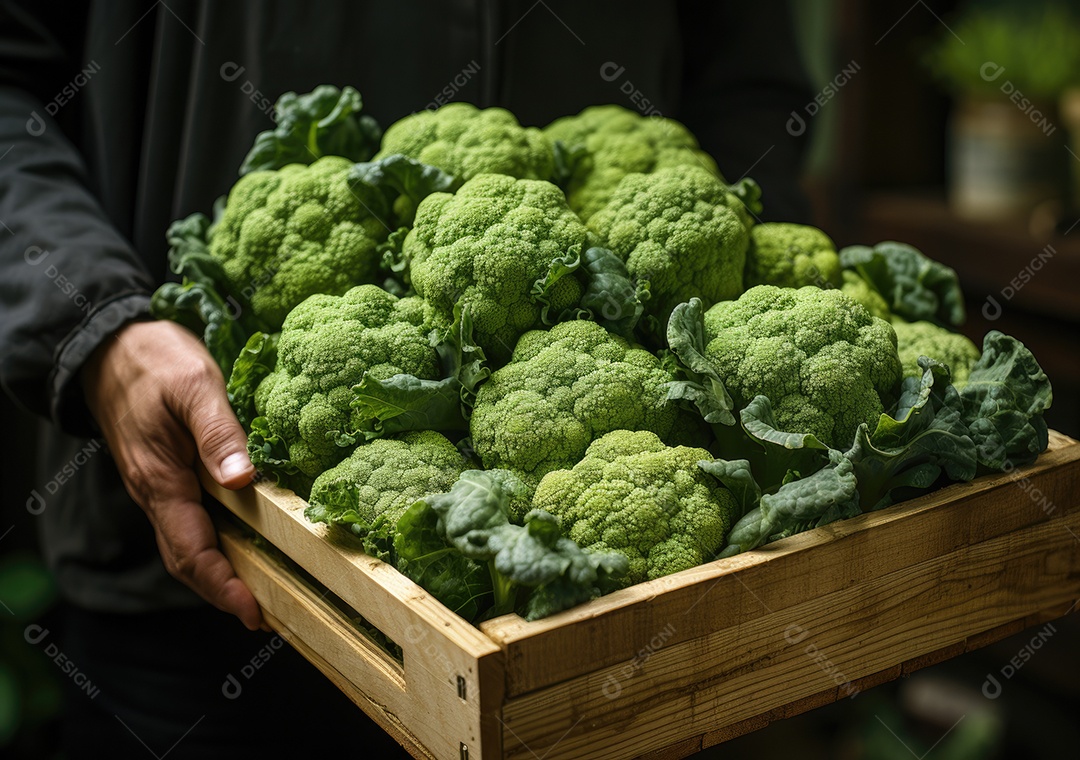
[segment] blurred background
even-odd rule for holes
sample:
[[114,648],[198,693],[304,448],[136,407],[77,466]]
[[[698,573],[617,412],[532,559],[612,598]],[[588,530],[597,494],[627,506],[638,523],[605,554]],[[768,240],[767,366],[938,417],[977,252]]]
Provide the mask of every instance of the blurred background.
[[[1050,427],[1080,438],[1080,3],[1022,0],[876,0],[793,0],[792,5],[803,53],[818,96],[789,120],[788,130],[812,129],[813,141],[803,181],[819,225],[841,246],[898,239],[955,268],[965,291],[969,319],[963,331],[977,343],[990,328],[1014,335],[1030,347],[1054,383],[1054,404],[1046,416]],[[785,757],[796,747],[803,758],[968,760],[978,758],[1052,758],[1080,745],[1080,617],[1074,614],[833,704],[780,722],[702,753],[700,758]],[[62,690],[68,682],[42,646],[32,646],[23,635],[29,622],[53,628],[54,589],[36,553],[34,517],[26,502],[36,485],[36,421],[18,410],[0,393],[0,454],[5,480],[0,508],[0,757],[53,758],[56,754]]]

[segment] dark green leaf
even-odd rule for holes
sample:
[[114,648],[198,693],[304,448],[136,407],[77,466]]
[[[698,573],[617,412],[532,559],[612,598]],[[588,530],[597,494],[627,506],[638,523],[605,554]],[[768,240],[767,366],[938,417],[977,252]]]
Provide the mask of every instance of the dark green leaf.
[[532,287],[530,295],[534,302],[539,303],[542,307],[542,320],[544,324],[550,326],[556,324],[566,318],[566,312],[576,304],[558,304],[553,297],[557,283],[565,277],[573,273],[582,265],[581,245],[575,245],[562,256],[553,259],[545,276],[535,281]]
[[610,331],[627,338],[631,337],[632,333],[644,311],[644,301],[649,298],[648,281],[635,284],[622,260],[610,250],[591,246],[583,255],[583,269],[587,284],[580,302],[581,308],[589,311],[593,319]]
[[775,493],[762,495],[759,506],[749,512],[734,525],[728,537],[728,544],[719,556],[726,557],[755,548],[767,542],[776,534],[789,535],[798,530],[826,524],[842,517],[847,517],[858,513],[859,495],[851,461],[838,451],[829,450],[829,464],[811,475],[786,483]]
[[1031,352],[1019,341],[998,331],[991,331],[985,336],[982,356],[972,369],[967,382],[959,392],[964,418],[976,447],[979,466],[998,471],[1033,462],[1048,444],[1048,432],[1043,413],[1050,408],[1053,398],[1051,384]]
[[414,430],[436,430],[441,431],[468,430],[468,422],[461,412],[461,385],[455,377],[438,380],[421,379],[411,375],[399,374],[386,379],[377,379],[366,373],[361,382],[352,388],[354,415],[364,421],[361,426],[364,437],[369,440],[396,433]]
[[525,526],[513,525],[509,519],[509,503],[527,488],[512,472],[470,470],[464,472],[448,493],[426,497],[422,502],[438,516],[436,530],[444,541],[466,557],[489,564],[494,592],[494,603],[491,613],[496,615],[514,611],[519,591],[539,594],[534,602],[525,602],[525,612],[530,619],[557,611],[590,598],[612,587],[614,578],[628,569],[627,559],[619,553],[603,554],[586,553],[572,541],[562,536],[555,518],[544,512],[534,511],[525,516]]
[[717,478],[735,497],[740,507],[739,515],[746,515],[758,506],[761,496],[761,490],[752,472],[749,461],[744,459],[734,460],[727,460],[719,459],[711,461],[702,461],[697,464],[701,469]]
[[256,415],[254,403],[255,390],[263,379],[274,370],[276,362],[279,333],[269,334],[262,332],[255,332],[249,339],[235,360],[226,385],[226,392],[235,414],[245,429],[249,429],[251,421]]
[[313,479],[306,475],[291,461],[287,445],[283,439],[272,432],[266,417],[257,417],[252,420],[247,445],[249,456],[254,466],[266,475],[271,475],[280,486],[292,489],[304,499],[309,495]]
[[964,322],[965,316],[963,297],[955,270],[929,258],[911,246],[902,243],[887,241],[878,244],[872,248],[865,246],[852,246],[842,249],[839,254],[842,266],[859,274],[868,285],[883,297],[892,313],[910,322],[925,320],[948,326],[958,326]]
[[471,312],[456,305],[455,318],[449,337],[442,342],[433,334],[445,377],[439,380],[422,379],[411,375],[398,374],[386,379],[377,379],[367,374],[353,389],[353,417],[357,422],[357,433],[348,435],[353,442],[361,437],[370,440],[390,434],[413,430],[468,431],[468,419],[478,385],[490,375],[483,350],[473,339]]
[[439,169],[400,154],[394,154],[372,162],[358,163],[350,170],[349,183],[354,192],[360,193],[366,200],[375,192],[382,193],[385,200],[377,203],[379,207],[393,207],[397,213],[396,222],[400,225],[411,226],[416,208],[423,199],[435,192],[455,192],[461,183],[457,178]]
[[920,378],[905,378],[895,417],[884,413],[872,435],[865,423],[858,428],[852,447],[845,455],[854,463],[863,511],[878,509],[931,487],[943,471],[952,480],[971,480],[976,474],[976,449],[960,413],[961,404],[946,365],[922,356],[918,362],[924,373]]
[[369,116],[361,114],[362,100],[357,90],[347,86],[340,90],[330,85],[320,85],[311,92],[300,95],[294,92],[287,92],[280,97],[275,105],[276,127],[259,134],[240,168],[241,176],[253,171],[278,169],[292,163],[308,164],[325,155],[342,156],[353,161],[366,161],[377,151],[382,132],[376,121]]
[[476,620],[490,606],[493,591],[487,563],[471,560],[445,543],[438,530],[439,515],[421,501],[410,507],[398,521],[394,544],[397,567],[405,575],[428,591],[454,612],[469,620]]
[[201,336],[209,352],[225,376],[230,374],[233,363],[247,339],[247,334],[240,319],[240,307],[231,297],[223,298],[215,289],[201,283],[191,282],[185,284],[165,283],[151,296],[151,312],[156,318],[176,321]]
[[667,337],[670,348],[687,378],[666,384],[667,400],[686,401],[697,409],[707,423],[731,426],[736,423],[732,412],[734,404],[721,379],[710,361],[705,355],[705,346],[703,314],[705,310],[700,299],[694,298],[675,307],[668,322]]

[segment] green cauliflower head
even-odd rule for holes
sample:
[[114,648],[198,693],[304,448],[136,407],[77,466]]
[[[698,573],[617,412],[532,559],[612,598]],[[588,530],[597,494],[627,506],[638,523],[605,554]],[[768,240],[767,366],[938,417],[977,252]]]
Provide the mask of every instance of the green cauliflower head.
[[857,273],[851,270],[844,269],[841,274],[842,283],[841,288],[843,293],[854,300],[868,310],[871,315],[889,321],[893,318],[888,305],[884,298]]
[[791,288],[813,285],[821,288],[841,286],[841,268],[834,242],[823,232],[815,227],[790,223],[762,223],[750,229],[750,243],[746,255],[745,288],[765,284]]
[[608,433],[591,444],[582,460],[572,468],[550,472],[541,480],[534,495],[533,506],[557,516],[567,536],[589,551],[619,551],[629,559],[629,571],[624,581],[629,585],[694,567],[715,558],[736,515],[737,505],[732,493],[698,467],[698,461],[713,459],[708,450],[681,446],[669,448],[652,432],[620,430]]
[[742,408],[759,394],[769,397],[780,429],[788,432],[811,433],[830,446],[840,449],[850,445],[860,422],[873,425],[895,395],[902,374],[894,330],[888,322],[875,317],[837,289],[821,289],[811,286],[791,290],[762,284],[747,291],[736,301],[718,303],[705,313],[706,351],[738,408]]
[[702,298],[706,306],[718,301],[736,298],[742,291],[743,273],[750,221],[742,202],[711,172],[698,166],[660,169],[650,174],[633,173],[625,175],[607,204],[589,219],[588,227],[600,245],[611,249],[626,261],[628,272],[638,280],[649,280],[651,296],[645,305],[648,312],[665,325],[673,307],[695,296]]
[[891,321],[897,337],[898,354],[901,359],[903,377],[921,377],[923,373],[918,364],[918,357],[927,356],[949,366],[953,383],[959,386],[965,384],[975,363],[979,360],[981,353],[978,347],[964,335],[956,333],[927,321],[908,322],[899,318],[895,318]]
[[353,162],[339,156],[325,156],[308,166],[292,163],[278,170],[254,171],[240,178],[230,191],[222,218],[214,227],[210,238],[210,254],[221,261],[232,291],[251,304],[254,314],[273,331],[279,329],[290,310],[309,296],[319,293],[339,295],[356,285],[375,280],[380,262],[379,244],[386,239],[390,231],[349,188],[347,178]]
[[381,520],[395,523],[409,507],[419,499],[431,494],[447,492],[469,465],[468,461],[444,435],[435,431],[406,432],[395,438],[383,438],[358,446],[349,457],[316,478],[311,491],[308,517],[314,521],[334,521],[351,523],[359,533]]
[[436,167],[464,181],[485,173],[503,174],[517,178],[544,180],[551,179],[554,169],[552,146],[539,129],[522,127],[512,113],[502,108],[480,109],[470,103],[454,102],[433,110],[423,110],[407,116],[390,126],[383,135],[381,149],[374,160],[399,153]]
[[312,478],[335,464],[349,453],[349,443],[342,440],[342,434],[357,429],[358,420],[352,419],[352,388],[369,372],[379,380],[398,374],[410,374],[423,379],[435,379],[441,374],[437,355],[429,340],[421,299],[413,297],[398,299],[375,285],[361,285],[340,296],[312,295],[287,316],[279,340],[275,369],[258,386],[255,396],[256,413],[266,418],[271,433],[287,443],[291,463]]
[[[455,305],[469,308],[472,314],[475,339],[496,366],[507,360],[520,334],[542,325],[542,305],[530,295],[536,281],[545,277],[555,259],[580,253],[587,234],[584,225],[568,207],[560,189],[547,182],[490,174],[468,180],[455,194],[434,193],[419,203],[414,227],[404,241],[403,254],[410,262],[412,284],[434,312],[432,322],[443,325],[452,322]],[[578,279],[567,275],[556,282],[550,296],[555,313],[576,304],[582,292]]]
[[478,390],[470,427],[473,444],[485,467],[510,468],[535,479],[554,469],[569,467],[579,460],[593,440],[610,431],[620,429],[649,430],[665,438],[672,434],[679,416],[676,406],[667,403],[663,385],[673,379],[653,354],[609,333],[595,322],[580,320],[561,323],[548,331],[533,331],[521,336],[510,363],[495,372]]
[[720,177],[714,160],[699,148],[696,138],[685,126],[674,120],[655,116],[647,117],[618,105],[589,106],[578,114],[557,119],[545,128],[544,132],[552,142],[561,141],[567,148],[581,150],[585,155],[574,166],[566,189],[570,206],[586,221],[606,204],[625,175],[631,173],[650,173],[659,169],[682,166],[699,166]]

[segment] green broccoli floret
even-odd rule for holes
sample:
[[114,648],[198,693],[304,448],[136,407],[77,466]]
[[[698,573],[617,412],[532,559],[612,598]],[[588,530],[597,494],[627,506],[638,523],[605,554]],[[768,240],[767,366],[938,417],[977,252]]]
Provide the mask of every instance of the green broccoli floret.
[[923,369],[918,366],[918,358],[925,355],[948,366],[953,384],[959,387],[966,383],[972,368],[982,355],[977,346],[965,336],[951,331],[927,321],[908,322],[899,318],[893,318],[891,322],[897,337],[898,354],[902,365],[903,377],[922,377]]
[[254,171],[240,178],[230,191],[222,218],[210,234],[210,254],[221,262],[231,290],[249,304],[270,333],[279,329],[290,310],[310,295],[319,293],[339,295],[355,285],[374,281],[381,259],[376,247],[388,237],[389,229],[349,188],[347,178],[353,162],[338,156],[326,156],[307,166],[292,163],[276,171]]
[[617,105],[590,106],[576,115],[560,118],[548,125],[543,131],[551,141],[560,141],[569,151],[582,153],[573,164],[566,188],[570,206],[586,221],[606,204],[625,175],[629,173],[650,173],[659,169],[682,166],[699,166],[720,177],[715,163],[711,157],[699,148],[697,140],[683,124],[671,119],[645,116]]
[[413,297],[399,299],[374,285],[362,285],[350,290],[342,296],[312,295],[289,313],[282,328],[274,371],[259,384],[255,394],[255,409],[265,422],[253,421],[249,449],[257,466],[269,436],[253,431],[265,428],[270,437],[287,448],[287,458],[293,468],[313,478],[349,454],[360,422],[349,407],[353,399],[352,387],[368,373],[380,380],[400,373],[433,380],[441,374],[437,354],[429,340],[421,299]]
[[888,322],[871,316],[864,308],[837,289],[821,289],[811,286],[793,290],[764,285],[749,289],[736,301],[716,303],[705,315],[706,352],[739,410],[759,394],[770,398],[780,430],[813,434],[835,449],[850,446],[859,423],[874,424],[894,396],[902,375],[895,334]]
[[[586,237],[585,227],[569,208],[559,188],[547,182],[490,174],[469,179],[455,194],[432,193],[419,204],[414,227],[403,243],[403,254],[410,262],[411,282],[433,311],[432,322],[444,328],[453,321],[455,305],[471,310],[475,340],[495,366],[506,362],[520,334],[542,325],[543,303],[536,296],[537,281],[546,277],[557,259],[579,257]],[[577,303],[583,291],[576,277],[563,277],[553,280],[546,297],[556,313]]]
[[619,551],[629,559],[628,585],[694,567],[715,557],[736,515],[737,505],[732,493],[698,468],[698,461],[713,459],[708,450],[681,446],[670,449],[652,432],[617,430],[591,443],[583,459],[572,468],[547,473],[534,493],[533,506],[557,516],[568,536],[587,551]]
[[480,109],[467,102],[450,103],[435,110],[422,110],[405,117],[389,127],[383,136],[381,149],[375,159],[399,153],[439,168],[465,181],[483,173],[502,174],[524,179],[547,180],[552,177],[554,167],[552,148],[548,140],[539,129],[522,127],[512,113],[502,108]]
[[868,310],[871,315],[889,321],[893,318],[885,299],[860,276],[856,272],[845,269],[841,275],[842,282],[841,289],[843,293],[854,300]]
[[379,439],[357,447],[349,457],[317,477],[312,488],[306,516],[310,521],[346,524],[357,534],[363,536],[378,523],[396,523],[405,511],[417,500],[428,495],[447,492],[470,463],[444,435],[434,431],[407,432],[396,438]]
[[793,288],[812,285],[822,288],[841,286],[841,267],[835,245],[825,233],[815,227],[790,223],[762,223],[750,229],[750,243],[746,255],[745,288],[765,284]]
[[510,363],[495,372],[478,391],[470,426],[473,444],[486,468],[508,468],[535,479],[552,470],[574,465],[594,439],[615,429],[649,430],[665,438],[671,434],[679,416],[675,406],[667,404],[664,385],[673,378],[653,354],[609,333],[595,322],[580,320],[561,323],[548,331],[531,331],[520,338]]
[[607,204],[589,219],[588,228],[602,246],[609,248],[625,259],[629,273],[638,280],[648,280],[651,296],[645,305],[647,311],[665,325],[673,307],[695,296],[701,297],[707,306],[717,301],[736,298],[742,291],[743,270],[751,221],[742,203],[715,174],[697,165],[688,165],[645,174],[635,173],[625,175]]

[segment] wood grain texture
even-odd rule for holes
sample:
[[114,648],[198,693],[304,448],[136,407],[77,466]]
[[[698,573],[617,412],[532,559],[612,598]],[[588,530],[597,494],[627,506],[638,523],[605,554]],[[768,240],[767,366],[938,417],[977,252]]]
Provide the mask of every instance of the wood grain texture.
[[[239,552],[244,577],[287,639],[416,756],[461,760],[461,743],[469,746],[469,760],[496,758],[676,758],[893,679],[1071,611],[1080,594],[1080,444],[1052,432],[1050,448],[1032,466],[955,485],[893,507],[804,533],[741,555],[636,586],[533,624],[509,615],[472,628],[391,567],[363,554],[358,542],[303,519],[304,501],[265,482],[235,494],[206,483],[218,500],[405,649],[404,666],[392,661],[318,600],[315,590],[298,580],[279,576],[225,539],[227,552]],[[457,676],[465,678],[466,700],[457,698]]]
[[[406,693],[403,669],[395,660],[356,631],[345,617],[324,600],[324,594],[309,585],[259,550],[235,527],[223,523],[219,528],[220,544],[233,566],[260,601],[265,619],[273,630],[315,666],[384,730],[392,736],[415,757],[426,760],[434,758],[412,735],[400,716],[388,711],[387,706],[401,703]],[[358,683],[365,683],[367,692],[356,688]],[[316,642],[318,651],[311,645],[309,641]]]
[[[237,573],[252,588],[258,601],[282,619],[290,605],[297,608],[288,617],[295,636],[339,670],[348,674],[349,680],[411,730],[417,742],[438,758],[460,760],[462,743],[469,747],[472,759],[499,750],[502,728],[497,718],[503,695],[503,654],[498,646],[465,620],[456,615],[391,566],[365,555],[348,536],[327,536],[327,526],[309,523],[303,516],[304,502],[293,494],[264,482],[235,493],[214,485],[204,473],[203,481],[209,493],[402,648],[404,668],[397,674],[387,662],[379,672],[371,661],[343,671],[343,664],[358,656],[355,648],[350,649],[345,631],[333,625],[314,603],[289,595],[276,581],[263,582],[265,567],[247,564],[250,574]],[[362,638],[354,628],[348,636]],[[459,697],[459,681],[466,697]],[[385,687],[397,683],[399,691]]]
[[[1030,467],[954,485],[892,507],[809,531],[755,550],[632,587],[540,621],[528,622],[517,616],[506,616],[481,624],[481,629],[504,647],[507,657],[507,698],[518,696],[627,659],[627,653],[637,653],[674,620],[678,623],[666,646],[698,638],[736,623],[744,624],[813,597],[860,586],[881,576],[1041,522],[1076,506],[1080,489],[1080,445],[1054,433],[1049,449]],[[575,644],[585,637],[591,643],[586,649]]]
[[660,648],[634,663],[610,666],[507,702],[503,712],[505,757],[524,758],[537,754],[552,758],[590,757],[629,758],[748,721],[755,725],[857,694],[859,679],[889,671],[891,678],[968,650],[968,637],[1032,618],[1047,609],[1065,611],[1080,597],[1080,541],[1080,509],[1056,518],[894,571],[852,587],[844,588],[695,638]]

